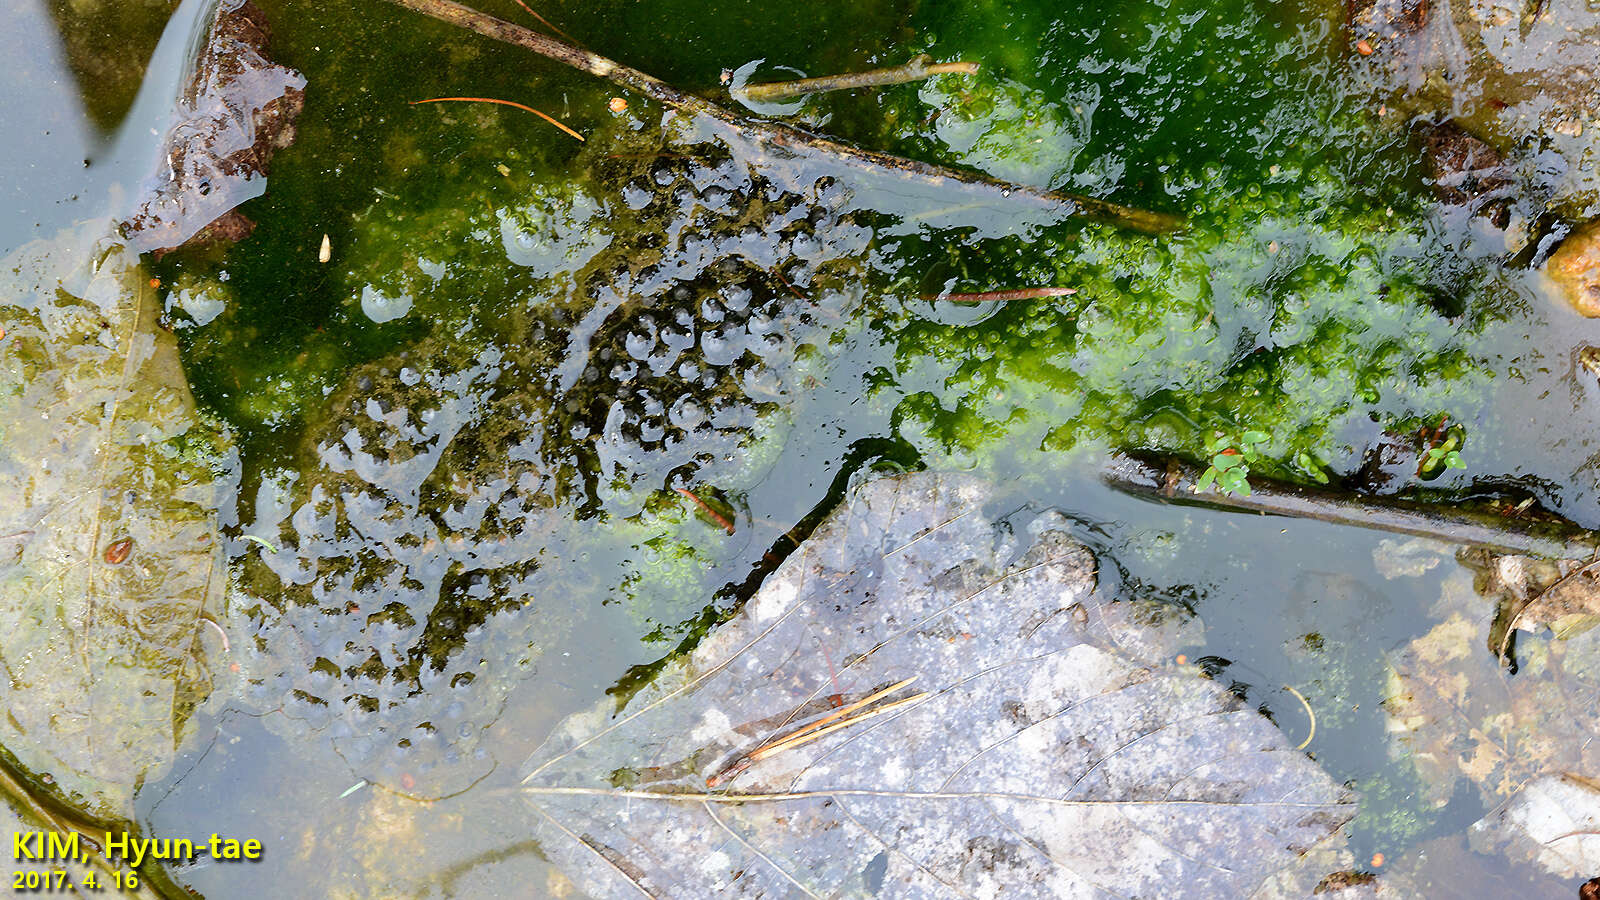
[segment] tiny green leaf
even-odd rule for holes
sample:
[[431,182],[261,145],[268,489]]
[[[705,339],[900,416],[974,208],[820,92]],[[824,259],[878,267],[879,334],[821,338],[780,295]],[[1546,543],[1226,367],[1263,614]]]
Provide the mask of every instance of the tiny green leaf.
[[1222,473],[1219,479],[1223,489],[1229,493],[1240,493],[1242,488],[1248,489],[1245,474],[1247,470],[1241,469],[1228,470]]

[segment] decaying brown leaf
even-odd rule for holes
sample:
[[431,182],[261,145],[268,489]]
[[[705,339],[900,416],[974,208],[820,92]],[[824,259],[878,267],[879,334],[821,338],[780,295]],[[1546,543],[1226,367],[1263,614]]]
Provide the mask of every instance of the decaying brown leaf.
[[[1327,842],[1353,813],[1350,797],[1254,710],[1193,668],[1169,663],[1186,623],[1096,593],[1093,556],[1068,536],[1064,518],[1045,515],[1022,535],[996,526],[982,513],[987,491],[970,478],[924,475],[876,481],[862,488],[775,572],[741,613],[617,712],[610,706],[570,718],[530,760],[524,788],[543,851],[591,895],[672,897],[867,896],[1166,896],[1177,886],[1190,896],[1250,896]],[[839,715],[824,698],[835,692],[860,705],[893,700],[871,719]],[[817,653],[820,640],[840,663],[834,676]],[[849,725],[823,735],[805,723],[824,720]]]
[[58,790],[99,817],[121,816],[136,785],[171,760],[190,710],[207,689],[208,677],[199,654],[199,614],[223,587],[211,469],[212,435],[200,426],[171,335],[157,327],[158,307],[146,276],[129,250],[103,241],[111,227],[104,221],[21,250],[0,268],[0,315],[10,332],[0,352],[0,534],[17,535],[0,562],[0,743],[31,771],[51,774]]
[[1564,639],[1543,632],[1518,641],[1515,674],[1502,664],[1488,639],[1496,613],[1460,576],[1450,583],[1440,612],[1445,620],[1394,657],[1390,698],[1386,701],[1395,752],[1411,759],[1432,801],[1443,806],[1463,777],[1473,784],[1492,813],[1475,827],[1475,843],[1514,851],[1513,858],[1530,859],[1553,873],[1600,868],[1600,842],[1574,832],[1564,836],[1548,814],[1551,795],[1569,798],[1563,812],[1578,823],[1600,818],[1600,791],[1592,791],[1600,771],[1600,629],[1583,630]]

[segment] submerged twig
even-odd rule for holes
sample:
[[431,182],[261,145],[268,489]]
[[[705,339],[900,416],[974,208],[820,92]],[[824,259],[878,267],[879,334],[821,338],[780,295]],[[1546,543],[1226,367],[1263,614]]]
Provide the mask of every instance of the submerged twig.
[[927,692],[921,692],[862,712],[858,715],[834,723],[829,725],[789,736],[782,740],[762,746],[749,754],[750,759],[755,762],[813,741],[834,732],[923,699],[931,695]]
[[1039,287],[1034,288],[999,290],[978,292],[927,294],[921,295],[922,300],[966,303],[998,302],[1068,296],[1074,295],[1078,292],[1076,288],[1058,287]]
[[975,74],[979,69],[979,63],[967,62],[935,63],[925,53],[902,65],[887,67],[862,72],[747,85],[731,90],[734,95],[756,101],[773,101],[814,93],[898,84],[921,80],[940,74]]
[[746,118],[708,100],[679,90],[647,74],[561,40],[497,18],[450,0],[387,0],[397,5],[502,42],[520,46],[547,58],[640,93],[660,103],[703,118],[729,132],[771,148],[812,151],[867,170],[919,179],[936,186],[960,185],[986,189],[1005,197],[1016,197],[1068,215],[1076,215],[1147,233],[1164,233],[1182,228],[1183,220],[1178,216],[1128,207],[1095,198],[1052,191],[846,145],[789,126]]
[[1600,550],[1600,536],[1565,520],[1547,521],[1508,518],[1460,504],[1447,507],[1420,501],[1302,486],[1250,477],[1250,495],[1229,495],[1213,489],[1199,494],[1194,489],[1200,468],[1177,460],[1152,461],[1119,454],[1101,470],[1103,479],[1114,489],[1152,500],[1314,520],[1440,540],[1452,544],[1484,547],[1498,552],[1523,554],[1556,559],[1593,559]]
[[473,97],[442,97],[421,100],[411,101],[411,105],[445,102],[477,102],[501,105],[512,107],[532,113],[548,122],[567,134],[580,141],[586,140],[581,134],[553,117],[535,108],[513,101],[495,98]]
[[746,770],[753,764],[778,753],[800,746],[839,730],[928,697],[928,692],[922,692],[852,715],[879,700],[915,682],[916,675],[874,692],[860,700],[842,707],[781,737],[768,740],[706,779],[708,788],[715,788]]
[[[736,793],[685,791],[666,791],[568,786],[525,785],[517,789],[524,796],[573,796],[607,798],[625,801],[650,800],[684,803],[750,804],[836,799],[841,797],[876,798],[922,801],[1006,800],[1077,809],[1151,808],[1239,808],[1238,801],[1204,798],[1143,797],[1103,799],[1043,796],[1022,791],[925,791],[861,788],[830,788],[763,793]],[[1314,800],[1267,800],[1249,801],[1252,809],[1318,810],[1326,807]]]
[[[171,879],[153,862],[147,862],[139,871],[140,875],[156,874],[158,877],[123,881],[131,869],[113,862],[104,852],[103,841],[109,833],[105,823],[91,821],[80,811],[38,790],[31,778],[0,760],[0,797],[19,814],[24,814],[62,837],[77,839],[78,853],[74,861],[95,867],[107,876],[104,883],[128,885],[121,895],[146,900],[168,896],[167,887]],[[79,896],[94,896],[99,893],[87,894],[70,886],[66,889]]]
[[815,721],[794,730],[784,737],[766,742],[751,753],[752,756],[777,745],[783,744],[822,728],[837,720],[848,716],[855,711],[871,704],[875,701],[915,682],[915,675],[873,693],[858,701],[842,706],[831,713]]

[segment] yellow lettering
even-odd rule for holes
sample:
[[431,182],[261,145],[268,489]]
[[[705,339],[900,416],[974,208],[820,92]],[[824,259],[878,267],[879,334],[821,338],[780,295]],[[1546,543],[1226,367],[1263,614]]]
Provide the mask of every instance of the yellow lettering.
[[241,852],[240,843],[234,839],[226,839],[223,843],[224,845],[223,858],[233,860],[241,859]]
[[246,859],[253,860],[261,859],[262,843],[258,840],[251,839],[244,842],[244,855]]
[[79,836],[77,832],[64,835],[53,831],[48,834],[46,850],[46,858],[57,859],[73,859],[79,854]]
[[113,856],[120,858],[127,858],[129,839],[127,833],[117,833],[114,837],[112,832],[106,832],[105,847],[105,852],[108,857]]
[[[38,853],[41,836],[40,832],[13,832],[13,855],[15,860],[35,860],[41,858]],[[30,847],[30,840],[33,846]]]

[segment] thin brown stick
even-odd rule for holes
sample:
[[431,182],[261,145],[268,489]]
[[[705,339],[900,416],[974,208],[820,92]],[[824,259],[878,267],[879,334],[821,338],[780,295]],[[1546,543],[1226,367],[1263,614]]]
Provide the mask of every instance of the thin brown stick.
[[689,498],[720,525],[730,535],[736,534],[734,524],[710,506],[693,492],[681,487],[675,487],[675,491]]
[[860,700],[837,709],[828,715],[797,729],[781,738],[766,742],[756,749],[755,753],[773,744],[782,743],[820,728],[865,706],[869,705],[875,701],[915,682],[918,677],[912,677],[891,685]]
[[814,93],[898,84],[921,80],[940,74],[975,74],[979,69],[979,64],[972,62],[935,63],[926,55],[920,55],[906,64],[860,72],[748,85],[729,91],[736,96],[756,101],[780,100]]
[[1291,484],[1251,476],[1249,495],[1228,495],[1214,488],[1200,494],[1194,490],[1201,473],[1200,467],[1175,459],[1145,458],[1119,453],[1102,467],[1102,479],[1113,489],[1154,501],[1305,519],[1434,539],[1458,545],[1483,547],[1498,553],[1524,554],[1549,558],[1593,560],[1600,556],[1600,535],[1565,520],[1508,519],[1468,503],[1436,503]]
[[921,295],[922,300],[966,303],[998,302],[1068,296],[1078,293],[1077,288],[1055,287],[1032,288],[1000,290],[979,292],[928,294]]
[[779,742],[766,745],[751,752],[750,757],[753,762],[758,762],[768,757],[813,741],[841,729],[853,726],[863,721],[926,698],[931,695],[927,692],[920,693],[865,711],[860,714],[808,733],[796,735]]
[[[608,798],[627,801],[642,800],[723,804],[774,803],[845,797],[874,797],[923,802],[937,801],[1006,800],[1077,809],[1102,808],[1106,809],[1145,808],[1153,809],[1186,808],[1210,809],[1243,807],[1247,802],[1201,798],[1142,797],[1098,799],[1042,796],[1021,791],[917,791],[886,789],[844,788],[762,793],[704,793],[692,791],[661,791],[563,786],[526,785],[515,790],[530,796],[574,796]],[[1247,803],[1249,809],[1317,810],[1348,805],[1306,800],[1252,800]]]
[[686,113],[702,117],[729,134],[756,142],[762,149],[783,151],[791,155],[806,152],[822,154],[865,170],[918,180],[936,187],[964,186],[998,196],[1023,200],[1064,215],[1075,215],[1151,234],[1170,232],[1184,227],[1179,216],[1128,207],[1095,198],[1052,191],[846,145],[781,124],[748,119],[703,98],[677,90],[659,79],[558,39],[497,18],[449,0],[387,0],[396,5],[499,41],[522,47],[547,58],[614,83]]
[[803,744],[827,734],[927,696],[926,692],[896,701],[845,721],[836,721],[916,681],[916,675],[873,693],[859,701],[840,708],[783,736],[765,742],[706,779],[707,788],[715,788],[742,773],[756,762],[774,754]]
[[475,97],[441,97],[421,100],[411,101],[411,105],[427,104],[443,102],[474,102],[487,103],[512,107],[532,113],[548,122],[564,132],[580,141],[586,140],[581,134],[553,117],[535,108],[513,101],[495,98]]

